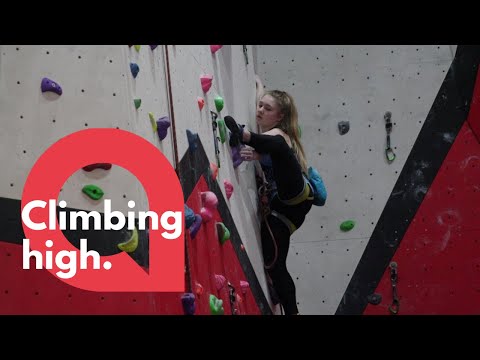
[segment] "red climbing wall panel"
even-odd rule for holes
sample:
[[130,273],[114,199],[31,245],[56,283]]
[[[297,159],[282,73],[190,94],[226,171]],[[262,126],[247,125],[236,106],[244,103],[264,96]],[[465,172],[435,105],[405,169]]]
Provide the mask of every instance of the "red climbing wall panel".
[[[469,122],[465,122],[426,196],[392,260],[398,263],[398,294],[400,301],[399,314],[480,314],[480,224],[478,220],[480,213],[480,145],[470,127]],[[364,314],[389,314],[388,307],[392,300],[392,290],[390,280],[390,271],[388,268],[375,292],[382,294],[383,299],[381,304],[375,306],[368,304]],[[469,115],[476,114],[478,109],[472,109]]]
[[[192,292],[197,288],[196,284],[200,284],[203,289],[203,293],[196,296],[196,315],[205,315],[210,314],[209,297],[212,294],[223,300],[225,315],[231,315],[231,308],[229,298],[229,290],[227,285],[218,292],[215,283],[215,274],[222,275],[232,284],[241,301],[234,303],[238,310],[237,314],[260,314],[260,310],[249,288],[245,294],[241,292],[240,281],[246,281],[245,275],[231,242],[227,241],[222,245],[218,239],[216,228],[216,222],[222,222],[219,212],[215,211],[213,214],[213,219],[206,223],[202,223],[200,229],[193,240],[187,230],[187,246]],[[187,205],[197,214],[200,214],[201,204],[201,192],[209,190],[205,180],[202,176],[187,201]]]
[[121,314],[184,314],[181,302],[181,293],[106,293],[85,291],[69,285],[59,280],[44,269],[22,270],[22,246],[0,241],[0,274],[4,274],[0,278],[0,314]]
[[477,139],[480,143],[480,89],[477,87],[480,87],[480,73],[478,71],[476,81],[476,86],[472,100],[469,116],[468,117],[468,121],[471,128]]

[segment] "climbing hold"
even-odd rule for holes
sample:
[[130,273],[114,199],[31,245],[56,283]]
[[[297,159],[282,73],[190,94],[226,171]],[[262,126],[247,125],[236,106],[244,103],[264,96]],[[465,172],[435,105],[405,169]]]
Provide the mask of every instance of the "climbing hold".
[[141,47],[141,45],[134,45],[135,48],[137,52],[139,52]]
[[355,221],[351,220],[348,220],[341,223],[340,228],[343,231],[348,231],[352,230],[355,225]]
[[213,78],[213,76],[211,75],[202,75],[201,78],[201,82],[202,90],[206,93],[208,92],[212,84]]
[[119,249],[128,253],[134,252],[137,248],[139,239],[138,236],[138,232],[136,228],[135,226],[130,237],[128,241],[120,243],[117,245]]
[[52,80],[45,77],[44,79],[43,77],[41,84],[41,88],[42,92],[52,92],[57,94],[58,95],[62,95],[63,92],[61,87],[59,84]]
[[202,285],[196,281],[195,282],[195,292],[197,296],[199,296],[203,294],[204,290]]
[[224,101],[222,97],[221,96],[217,96],[214,100],[215,106],[217,110],[217,112],[220,112],[224,107]]
[[200,215],[202,218],[203,222],[209,222],[213,217],[213,215],[210,209],[203,207],[202,207],[200,211]]
[[241,304],[243,301],[243,300],[239,294],[238,293],[235,295],[237,303]]
[[150,46],[152,51],[159,45],[148,45]]
[[248,282],[246,281],[240,280],[240,284],[241,290],[243,294],[247,294],[245,293],[247,292],[249,287],[250,287]]
[[214,182],[217,178],[218,174],[218,165],[214,163],[210,163],[210,171],[212,179]]
[[245,251],[245,247],[242,243],[240,246],[240,247],[242,251]]
[[219,240],[222,245],[228,240],[230,239],[230,232],[226,226],[222,223],[221,222],[216,224],[217,231]]
[[338,123],[338,127],[339,129],[340,135],[344,135],[345,134],[349,131],[350,127],[350,125],[348,121],[342,121]]
[[108,163],[96,163],[83,167],[82,169],[85,171],[90,172],[96,169],[110,170],[112,166],[112,164]]
[[192,209],[191,209],[185,204],[184,203],[185,220],[185,224],[187,229],[194,223],[195,219],[195,215]]
[[195,219],[193,224],[191,225],[190,230],[190,235],[193,240],[199,230],[202,223],[202,218],[200,215],[196,214],[195,214]]
[[134,78],[136,78],[138,74],[140,69],[139,70],[139,66],[135,63],[130,63],[130,66],[131,72]]
[[189,145],[189,149],[192,154],[197,148],[199,146],[197,145],[198,139],[198,135],[197,133],[193,133],[189,130],[187,129],[186,131]]
[[243,161],[243,159],[240,153],[241,146],[231,147],[232,159],[234,168],[237,168]]
[[151,122],[152,128],[154,132],[157,132],[157,124],[155,120],[154,115],[152,112],[149,112],[149,117]]
[[185,315],[194,315],[196,307],[195,306],[195,295],[192,293],[187,293],[183,294],[181,299],[184,312]]
[[217,123],[219,129],[220,139],[222,144],[225,143],[226,137],[226,127],[225,122],[223,119],[219,119],[218,118]]
[[214,192],[208,191],[205,192],[201,192],[201,198],[204,206],[211,209],[212,210],[216,209],[216,208],[218,204],[218,199]]
[[367,300],[370,304],[375,305],[377,305],[381,303],[382,299],[382,295],[377,293],[374,293],[367,296]]
[[102,189],[95,185],[87,185],[83,187],[82,192],[88,196],[92,199],[97,200],[101,199],[103,197],[104,193]]
[[224,180],[224,184],[225,192],[228,200],[231,196],[233,192],[233,189],[234,191],[233,185],[230,181],[226,180]]
[[157,120],[157,132],[160,139],[160,140],[164,140],[167,135],[167,131],[171,124],[170,119],[167,117],[169,116],[165,116]]
[[129,45],[127,46],[132,47],[134,45]]
[[220,291],[225,285],[227,281],[225,277],[222,275],[215,274],[214,276],[215,280],[215,283],[217,291]]
[[393,126],[391,120],[392,113],[388,110],[384,115],[385,125],[387,137],[386,143],[387,141],[386,150],[385,150],[387,161],[390,163],[394,161],[396,157],[396,156],[391,147],[390,140],[390,136],[392,129]]
[[210,47],[212,54],[214,54],[220,49],[224,46],[222,45],[210,45]]
[[138,109],[141,105],[141,99],[134,99],[134,104],[136,109]]
[[223,300],[217,298],[215,295],[211,294],[210,295],[209,301],[211,313],[213,315],[224,315]]
[[198,105],[200,110],[202,110],[205,104],[205,100],[201,97],[197,97],[197,99]]

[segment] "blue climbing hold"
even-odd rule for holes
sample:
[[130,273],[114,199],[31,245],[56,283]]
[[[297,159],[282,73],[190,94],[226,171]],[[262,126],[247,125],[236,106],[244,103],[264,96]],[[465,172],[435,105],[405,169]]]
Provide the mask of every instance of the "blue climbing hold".
[[167,135],[167,131],[171,124],[170,120],[169,120],[168,116],[165,116],[157,120],[157,132],[160,139],[160,140],[164,140]]
[[139,66],[135,63],[130,63],[130,67],[133,77],[136,78],[138,74],[140,69],[139,70]]
[[185,210],[184,208],[185,216],[185,222],[187,230],[189,228],[191,227],[195,220],[195,215],[192,209],[191,209],[185,204],[184,203]]

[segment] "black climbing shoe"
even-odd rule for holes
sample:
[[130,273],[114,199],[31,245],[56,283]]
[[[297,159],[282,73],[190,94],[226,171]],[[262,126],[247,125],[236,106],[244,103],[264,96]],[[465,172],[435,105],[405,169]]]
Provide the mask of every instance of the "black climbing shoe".
[[239,145],[241,143],[243,143],[243,127],[237,124],[233,117],[229,116],[225,116],[224,121],[227,127],[230,131],[231,132],[230,137],[229,143],[231,147],[235,147]]

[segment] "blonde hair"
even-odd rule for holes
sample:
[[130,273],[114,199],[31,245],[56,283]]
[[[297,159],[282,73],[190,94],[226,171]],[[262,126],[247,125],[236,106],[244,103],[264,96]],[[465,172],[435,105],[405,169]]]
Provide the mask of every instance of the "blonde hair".
[[278,90],[271,90],[265,92],[264,96],[269,95],[273,98],[279,106],[280,111],[283,115],[283,118],[278,127],[288,135],[292,142],[292,147],[297,158],[304,173],[307,173],[307,163],[305,153],[300,138],[297,108],[293,99],[288,93]]

